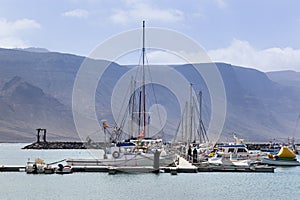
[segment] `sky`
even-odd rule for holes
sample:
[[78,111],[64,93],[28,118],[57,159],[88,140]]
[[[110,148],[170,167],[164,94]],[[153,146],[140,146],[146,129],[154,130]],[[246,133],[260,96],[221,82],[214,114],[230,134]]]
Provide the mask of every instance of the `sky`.
[[[241,66],[254,68],[263,71],[293,70],[300,71],[300,0],[242,0],[189,0],[185,1],[173,0],[38,0],[28,0],[24,1],[18,0],[0,0],[0,48],[16,48],[39,47],[54,51],[86,56],[98,45],[112,36],[131,29],[140,28],[142,20],[146,20],[148,27],[159,27],[173,30],[181,33],[191,38],[204,48],[212,60],[216,62],[224,62]],[[166,55],[156,53],[151,58],[155,61]]]

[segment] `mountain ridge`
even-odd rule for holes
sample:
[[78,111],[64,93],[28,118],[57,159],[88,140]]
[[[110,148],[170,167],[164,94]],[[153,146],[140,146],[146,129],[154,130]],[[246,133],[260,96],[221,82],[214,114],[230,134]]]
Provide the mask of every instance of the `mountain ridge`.
[[[0,104],[1,112],[8,113],[0,118],[0,141],[31,141],[35,139],[35,128],[47,126],[48,130],[54,134],[50,137],[56,140],[79,140],[72,117],[72,96],[73,86],[78,70],[85,58],[81,56],[51,52],[38,53],[15,50],[0,49]],[[241,67],[223,63],[215,63],[223,79],[227,97],[227,109],[225,126],[222,134],[223,140],[231,137],[231,133],[235,132],[241,137],[248,141],[267,141],[273,138],[284,138],[291,137],[300,108],[297,104],[300,100],[300,88],[294,85],[288,85],[277,81],[268,73],[264,73],[254,69]],[[110,110],[107,106],[111,101],[111,96],[114,86],[121,77],[130,70],[131,66],[119,65],[112,62],[101,78],[96,93],[98,119],[111,119]],[[186,79],[195,84],[195,91],[203,90],[204,108],[204,121],[207,128],[210,118],[210,96],[202,76],[197,75],[191,65],[178,65],[172,67],[183,75]],[[166,105],[167,110],[171,111],[176,102],[170,101],[171,106],[163,99],[170,96],[169,92],[164,92],[162,87],[157,87],[162,94],[161,103]],[[106,65],[109,61],[90,60],[99,67]],[[177,126],[178,120],[175,116],[171,116],[172,126]],[[41,110],[43,118],[33,111],[37,109]],[[165,76],[168,80],[172,81],[170,77]],[[20,113],[14,115],[14,111]],[[204,63],[199,66],[204,67]],[[14,124],[16,120],[20,121]],[[18,102],[20,106],[16,106]]]

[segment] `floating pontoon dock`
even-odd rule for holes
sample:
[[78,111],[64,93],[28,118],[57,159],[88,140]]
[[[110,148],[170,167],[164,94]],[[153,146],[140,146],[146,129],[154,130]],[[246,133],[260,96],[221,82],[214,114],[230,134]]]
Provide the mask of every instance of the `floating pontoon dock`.
[[[178,173],[187,173],[208,172],[252,172],[256,173],[260,172],[267,173],[272,173],[275,171],[275,167],[268,166],[264,165],[260,165],[247,167],[223,166],[213,166],[209,165],[205,166],[202,165],[196,166],[189,162],[185,159],[183,157],[179,157],[177,161],[173,167],[160,167],[158,170],[150,166],[148,167],[128,167],[98,166],[72,166],[73,172],[105,172],[110,174],[123,173],[146,173],[150,172],[157,173],[170,173],[175,176]],[[25,166],[17,165],[0,165],[0,172],[25,172]]]

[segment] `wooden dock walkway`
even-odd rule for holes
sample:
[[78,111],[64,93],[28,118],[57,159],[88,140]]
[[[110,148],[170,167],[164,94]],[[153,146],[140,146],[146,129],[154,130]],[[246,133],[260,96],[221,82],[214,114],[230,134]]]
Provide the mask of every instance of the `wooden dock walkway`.
[[178,172],[181,173],[197,173],[198,170],[196,166],[192,165],[192,163],[188,162],[185,158],[181,157],[179,157],[178,162],[176,167]]

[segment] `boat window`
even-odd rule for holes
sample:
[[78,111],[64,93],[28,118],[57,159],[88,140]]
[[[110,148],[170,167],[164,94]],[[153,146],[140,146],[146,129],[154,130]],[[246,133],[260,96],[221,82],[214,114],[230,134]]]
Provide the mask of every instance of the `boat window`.
[[230,148],[229,147],[228,152],[234,152],[234,148]]
[[240,148],[236,151],[239,152],[247,152],[247,150],[243,148]]

